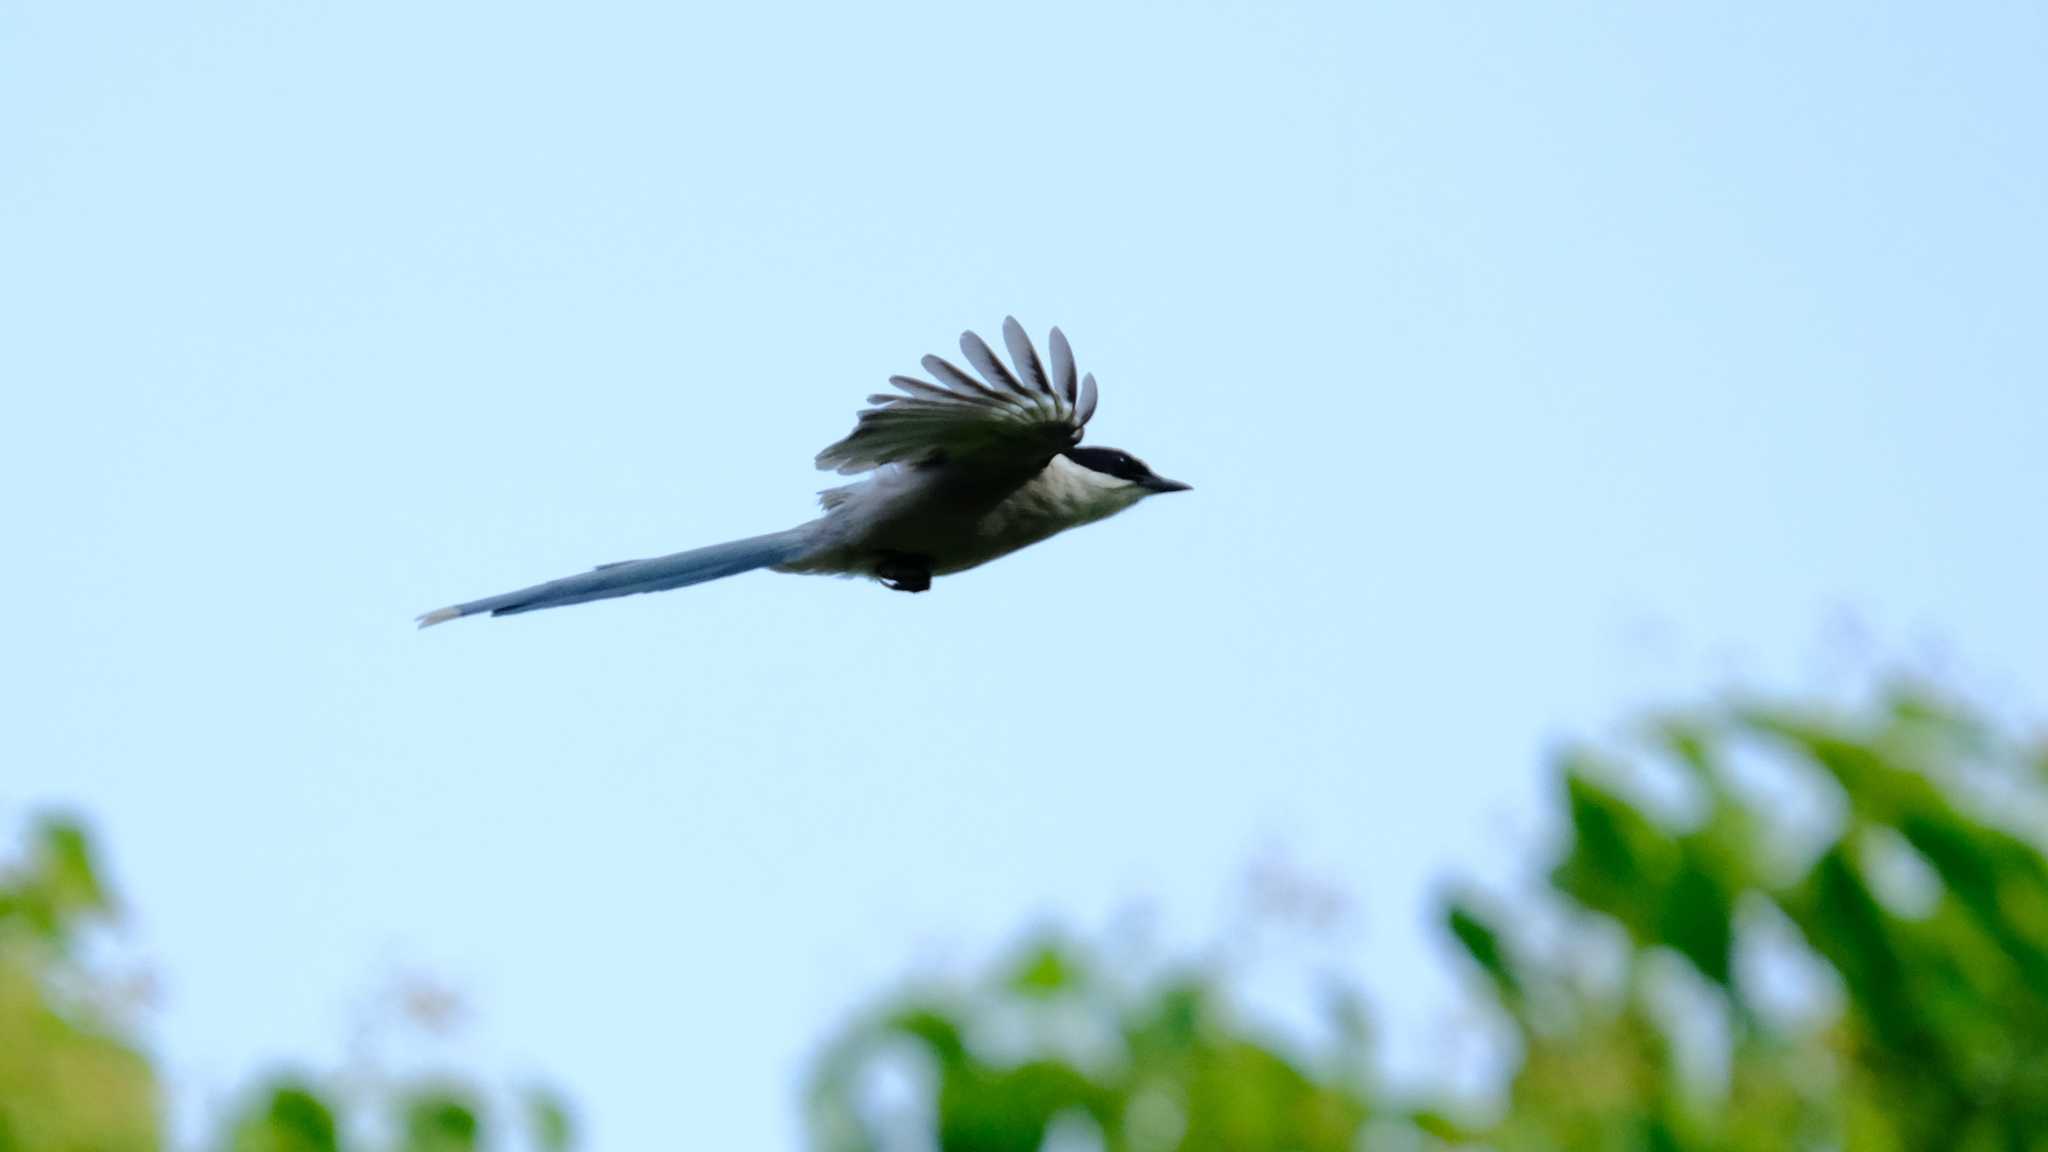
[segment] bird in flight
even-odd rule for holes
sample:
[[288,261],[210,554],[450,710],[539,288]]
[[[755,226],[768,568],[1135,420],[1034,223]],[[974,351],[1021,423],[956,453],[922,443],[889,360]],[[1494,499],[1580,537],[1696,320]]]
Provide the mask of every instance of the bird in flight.
[[1012,364],[1008,366],[972,331],[961,336],[962,355],[979,377],[936,355],[922,358],[927,378],[892,376],[898,394],[871,395],[852,432],[817,454],[818,468],[866,477],[820,493],[825,515],[788,530],[654,558],[619,562],[535,586],[443,608],[417,617],[421,627],[484,613],[499,616],[697,584],[765,567],[779,572],[870,577],[900,592],[926,592],[935,576],[964,571],[1076,527],[1109,517],[1152,495],[1186,490],[1191,486],[1158,476],[1139,459],[1116,449],[1079,444],[1098,403],[1094,376],[1079,376],[1070,346],[1058,328],[1051,331],[1047,366],[1016,319],[1006,318],[1002,331]]

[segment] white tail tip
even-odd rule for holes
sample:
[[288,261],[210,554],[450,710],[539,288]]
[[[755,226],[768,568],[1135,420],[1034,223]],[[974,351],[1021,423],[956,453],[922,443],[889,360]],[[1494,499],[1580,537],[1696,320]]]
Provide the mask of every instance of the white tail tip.
[[417,617],[417,626],[422,629],[459,618],[464,614],[459,607],[447,607]]

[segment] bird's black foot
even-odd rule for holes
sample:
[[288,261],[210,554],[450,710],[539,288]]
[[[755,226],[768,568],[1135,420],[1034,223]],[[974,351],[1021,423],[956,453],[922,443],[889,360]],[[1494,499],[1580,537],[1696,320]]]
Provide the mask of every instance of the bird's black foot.
[[917,593],[929,590],[932,580],[932,563],[929,557],[898,553],[891,553],[884,556],[875,569],[876,576],[890,589],[904,592]]

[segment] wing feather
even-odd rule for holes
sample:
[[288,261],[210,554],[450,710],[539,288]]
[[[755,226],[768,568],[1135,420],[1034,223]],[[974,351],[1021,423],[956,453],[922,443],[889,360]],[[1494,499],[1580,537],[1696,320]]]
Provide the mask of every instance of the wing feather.
[[1033,392],[1048,395],[1052,394],[1052,388],[1045,371],[1028,336],[1014,317],[1005,317],[1003,329],[1004,340],[1012,362],[1023,381]]
[[1062,395],[1070,404],[1077,400],[1077,370],[1071,349],[1064,334],[1058,327],[1053,327],[1050,337],[1050,346],[1053,374]]
[[850,474],[897,462],[921,463],[942,458],[959,466],[1023,472],[1041,467],[1055,454],[1079,443],[1097,402],[1093,375],[1078,380],[1071,348],[1058,328],[1051,333],[1051,374],[1020,324],[1006,317],[1002,332],[1015,371],[1004,365],[985,341],[971,331],[960,338],[962,353],[981,378],[933,354],[920,361],[932,380],[902,375],[889,377],[900,393],[873,394],[851,433],[818,453],[818,467]]
[[1033,396],[1025,387],[995,355],[986,342],[977,334],[970,331],[962,334],[960,344],[963,355],[991,386],[1006,390],[1018,397],[1028,400]]
[[[898,375],[890,377],[890,383],[905,392],[919,398],[942,403],[958,403],[962,400],[957,394],[938,385],[913,377]],[[905,397],[883,394],[870,397],[870,403],[894,403],[903,401]]]
[[999,403],[1006,402],[1005,397],[991,389],[960,368],[936,355],[926,355],[920,363],[926,370],[957,393],[979,397]]

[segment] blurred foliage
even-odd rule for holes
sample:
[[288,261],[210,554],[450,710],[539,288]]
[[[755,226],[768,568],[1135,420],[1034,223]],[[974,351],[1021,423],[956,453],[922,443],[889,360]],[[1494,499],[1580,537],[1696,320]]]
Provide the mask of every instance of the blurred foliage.
[[[915,993],[842,1039],[822,1060],[811,1103],[816,1144],[832,1152],[928,1146],[935,1135],[939,1148],[1033,1152],[1057,1126],[1090,1134],[1108,1149],[1183,1149],[1194,1152],[1246,1149],[1346,1150],[1371,1109],[1362,1076],[1364,1029],[1350,1017],[1337,1055],[1326,1065],[1305,1067],[1238,1027],[1213,980],[1195,971],[1160,975],[1140,996],[1121,995],[1109,975],[1083,961],[1080,950],[1050,938],[1030,948],[990,985],[970,990]],[[876,1119],[864,1104],[881,1062],[908,1066],[925,1100],[906,1125],[901,1116]]]
[[[84,829],[72,822],[50,818],[30,827],[20,860],[0,869],[0,1152],[153,1152],[168,1146],[159,1070],[132,1038],[129,997],[86,960],[92,935],[109,927],[117,914]],[[407,1084],[363,1098],[300,1080],[281,1080],[250,1092],[239,1110],[201,1147],[229,1152],[457,1152],[506,1147],[511,1136],[538,1152],[567,1152],[573,1145],[568,1111],[551,1092],[529,1092],[522,1117],[498,1121],[483,1094],[463,1086]]]
[[[1619,752],[1570,751],[1556,764],[1556,849],[1526,893],[1459,892],[1441,907],[1443,927],[1509,1070],[1488,1093],[1389,1089],[1379,1077],[1363,999],[1340,990],[1321,1004],[1315,1042],[1259,1026],[1235,1005],[1236,973],[1214,964],[1163,965],[1044,934],[976,981],[917,985],[880,1003],[823,1050],[806,1095],[811,1142],[823,1152],[1081,1152],[1327,1152],[1491,1149],[1500,1152],[2048,1151],[2048,752],[1927,691],[1902,686],[1848,712],[1743,704],[1654,719]],[[0,874],[0,1152],[142,1152],[166,1147],[163,1072],[135,1040],[134,1001],[89,958],[118,911],[83,829],[54,819],[32,827]],[[452,1152],[515,1147],[564,1152],[574,1143],[569,1110],[545,1091],[507,1101],[462,1084],[407,1079],[375,1090],[278,1077],[252,1089],[197,1147],[225,1152]],[[445,996],[426,994],[420,1004],[445,1016]]]
[[1221,971],[1142,972],[1060,939],[1036,941],[995,975],[961,988],[915,988],[884,1004],[830,1045],[814,1072],[809,1105],[814,1144],[827,1152],[1026,1152],[1048,1146],[1109,1152],[1475,1148],[1563,1152],[1847,1149],[2048,1152],[2048,752],[2009,739],[1966,709],[1904,685],[1850,713],[1742,705],[1656,720],[1627,757],[1568,753],[1557,768],[1563,843],[1538,892],[1517,900],[1466,892],[1446,902],[1444,923],[1500,1029],[1514,1069],[1492,1099],[1398,1099],[1375,1087],[1361,1010],[1341,997],[1326,1012],[1335,1041],[1311,1056],[1292,1052],[1233,1014]]
[[75,956],[79,934],[96,919],[111,915],[111,903],[98,878],[87,838],[77,826],[52,820],[31,829],[23,859],[0,872],[0,1152],[124,1152],[157,1148],[157,1087],[148,1059],[122,1035],[112,1007],[94,996],[95,986]]

